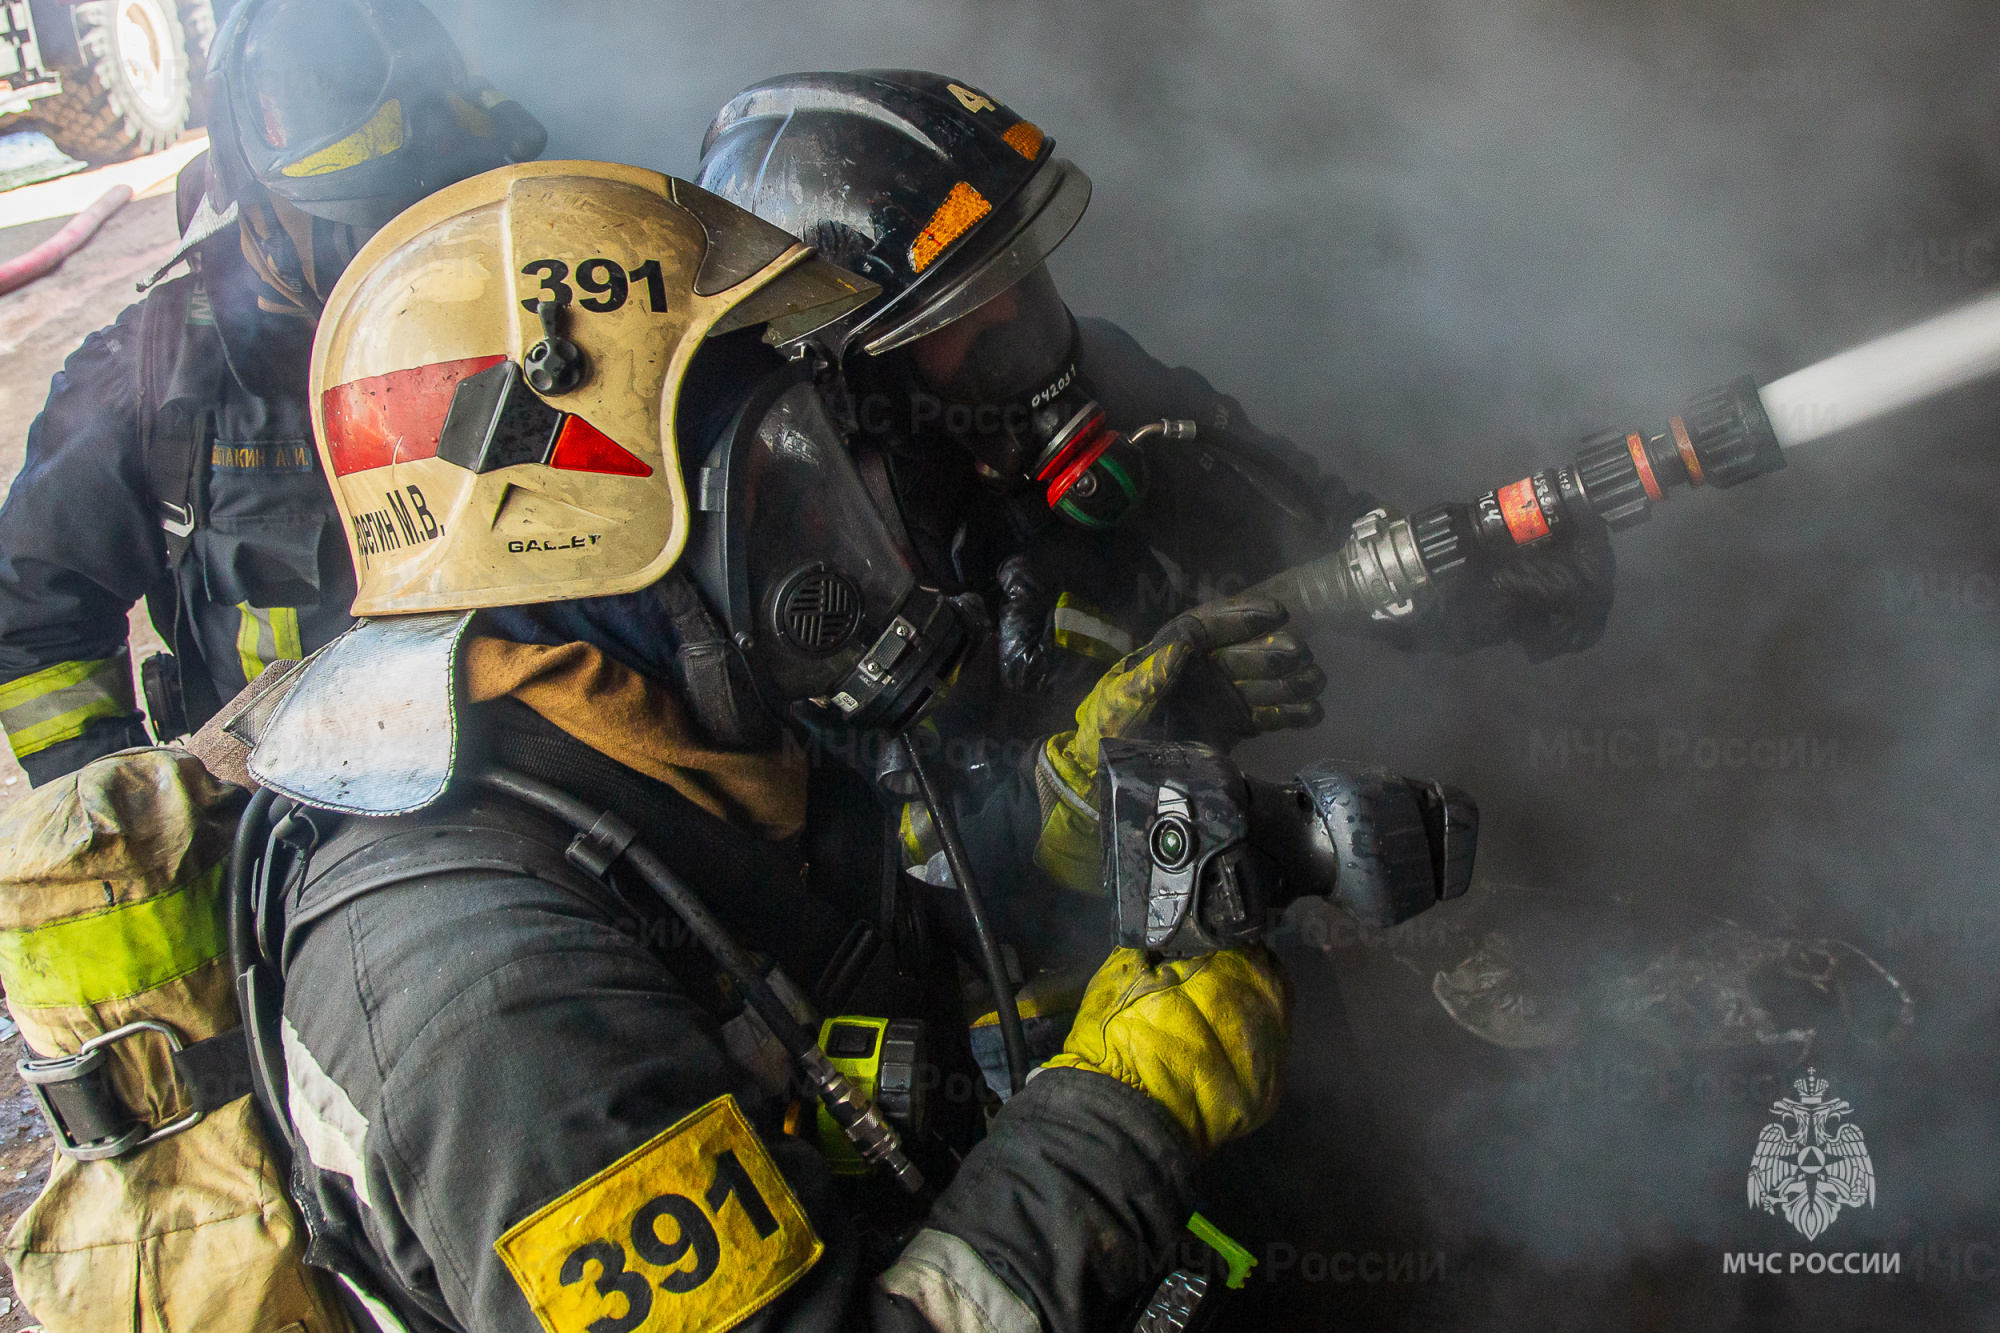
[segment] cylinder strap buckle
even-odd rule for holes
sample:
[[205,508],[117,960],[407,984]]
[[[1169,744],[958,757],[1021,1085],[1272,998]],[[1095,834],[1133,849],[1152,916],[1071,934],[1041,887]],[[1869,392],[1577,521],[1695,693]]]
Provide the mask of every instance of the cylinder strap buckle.
[[[165,1039],[173,1056],[179,1057],[185,1046],[180,1034],[164,1022],[140,1020],[88,1039],[74,1055],[45,1058],[32,1056],[17,1062],[17,1071],[34,1096],[54,1136],[58,1152],[77,1160],[92,1161],[125,1156],[192,1127],[206,1117],[200,1096],[186,1088],[188,1104],[195,1109],[179,1119],[156,1128],[133,1116],[117,1098],[110,1084],[105,1048],[147,1032],[156,1033]],[[177,1082],[182,1074],[178,1060],[172,1060]]]

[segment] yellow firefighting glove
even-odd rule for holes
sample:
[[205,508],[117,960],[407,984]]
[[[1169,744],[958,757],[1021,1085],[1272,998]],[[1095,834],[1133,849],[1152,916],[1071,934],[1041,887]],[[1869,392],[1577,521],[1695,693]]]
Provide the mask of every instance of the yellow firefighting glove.
[[1115,663],[1076,710],[1076,729],[1050,737],[1037,761],[1036,784],[1043,824],[1034,862],[1064,887],[1091,894],[1101,890],[1101,864],[1094,794],[1100,740],[1129,735],[1147,722],[1170,695],[1193,696],[1207,717],[1232,740],[1260,732],[1316,726],[1325,716],[1317,698],[1327,682],[1307,647],[1283,627],[1288,614],[1279,602],[1260,598],[1239,598],[1204,604],[1173,619],[1148,643]]
[[1149,966],[1142,950],[1116,949],[1090,983],[1063,1052],[1046,1064],[1103,1073],[1146,1093],[1186,1130],[1198,1157],[1261,1126],[1276,1108],[1287,1045],[1292,994],[1272,954],[1253,946]]

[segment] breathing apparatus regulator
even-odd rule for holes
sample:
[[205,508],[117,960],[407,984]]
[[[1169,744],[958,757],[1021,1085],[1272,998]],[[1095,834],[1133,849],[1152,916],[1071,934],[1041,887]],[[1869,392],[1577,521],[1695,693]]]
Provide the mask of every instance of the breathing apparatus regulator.
[[1173,420],[1150,423],[1127,435],[1113,428],[1078,357],[1077,327],[1044,264],[968,314],[906,347],[919,386],[912,398],[912,424],[934,423],[972,453],[977,475],[997,490],[1040,494],[1052,512],[1087,530],[1112,528],[1142,503],[1148,480],[1144,446],[1151,437],[1182,441],[1194,438],[1194,422]]

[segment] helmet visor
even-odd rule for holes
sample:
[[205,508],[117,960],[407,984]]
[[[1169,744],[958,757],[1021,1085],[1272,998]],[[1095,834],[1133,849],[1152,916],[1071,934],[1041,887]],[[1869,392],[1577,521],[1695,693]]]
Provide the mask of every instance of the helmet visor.
[[370,15],[351,0],[274,0],[255,16],[246,35],[242,63],[247,104],[243,109],[266,146],[282,153],[298,151],[350,133],[369,122],[381,106],[390,82],[392,59]]
[[921,337],[965,316],[1033,270],[1067,238],[1088,205],[1091,187],[1088,176],[1065,159],[1049,159],[1024,187],[980,227],[981,247],[942,260],[936,273],[910,287],[904,296],[915,303],[893,302],[856,331],[867,353],[874,356]]
[[912,343],[909,351],[927,385],[945,398],[962,403],[995,404],[1010,402],[1047,385],[1061,374],[1071,350],[1071,317],[1044,263],[1037,265],[1018,281],[952,323]]

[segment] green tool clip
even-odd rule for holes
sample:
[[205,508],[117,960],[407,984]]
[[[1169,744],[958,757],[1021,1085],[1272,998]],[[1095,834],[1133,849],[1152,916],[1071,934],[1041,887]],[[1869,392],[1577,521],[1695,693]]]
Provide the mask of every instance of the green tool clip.
[[1185,1228],[1222,1257],[1228,1269],[1225,1285],[1231,1289],[1239,1289],[1243,1287],[1252,1268],[1256,1266],[1257,1260],[1246,1250],[1199,1213],[1192,1213]]

